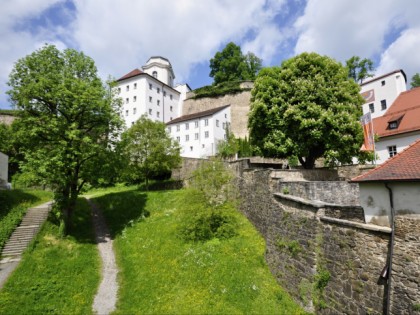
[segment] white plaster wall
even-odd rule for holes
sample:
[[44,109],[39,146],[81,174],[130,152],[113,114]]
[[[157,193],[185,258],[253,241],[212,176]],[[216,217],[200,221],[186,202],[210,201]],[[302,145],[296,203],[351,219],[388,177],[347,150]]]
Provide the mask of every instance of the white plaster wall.
[[397,153],[399,153],[405,149],[411,144],[415,141],[420,138],[420,132],[416,132],[409,135],[406,134],[383,138],[375,143],[375,150],[378,157],[377,164],[381,164],[388,160],[389,156],[388,147],[395,145],[397,149]]
[[[361,86],[361,93],[371,90],[374,90],[375,96],[374,102],[368,102],[363,105],[363,114],[369,113],[369,104],[374,103],[375,110],[372,114],[372,118],[375,118],[384,115],[386,111],[392,104],[401,92],[406,91],[406,85],[404,77],[402,73],[398,72],[391,75],[387,77],[376,80]],[[387,104],[387,108],[384,110],[381,109],[381,100],[386,100]],[[381,81],[385,81],[385,85],[383,87]]]
[[6,184],[8,181],[8,156],[5,154],[1,152],[0,153],[0,186],[2,186],[2,184]]
[[[364,208],[366,224],[367,223],[375,224],[385,226],[390,226],[391,212],[389,192],[384,183],[361,183],[360,185],[360,205]],[[396,214],[402,214],[413,213],[420,214],[420,182],[393,182],[388,184],[392,191],[393,195],[394,209]]]

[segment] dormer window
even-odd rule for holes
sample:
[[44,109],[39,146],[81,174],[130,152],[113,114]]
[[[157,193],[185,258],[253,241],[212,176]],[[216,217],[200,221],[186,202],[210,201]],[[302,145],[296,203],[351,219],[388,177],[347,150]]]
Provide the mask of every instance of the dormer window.
[[388,122],[388,127],[387,129],[391,130],[396,129],[398,128],[401,121],[404,116],[405,115],[401,115],[399,116],[395,116],[391,118]]
[[153,73],[152,74],[154,78],[158,78],[156,77],[158,76],[157,71],[153,71]]

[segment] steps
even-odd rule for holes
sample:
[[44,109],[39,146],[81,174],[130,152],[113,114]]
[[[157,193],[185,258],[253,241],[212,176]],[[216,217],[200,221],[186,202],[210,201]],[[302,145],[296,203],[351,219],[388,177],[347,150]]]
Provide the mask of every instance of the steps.
[[6,243],[1,253],[2,260],[0,262],[1,263],[20,260],[20,256],[27,247],[39,230],[46,219],[49,211],[51,207],[51,201],[42,205],[29,209],[23,219],[21,223],[15,230],[12,234],[10,238]]

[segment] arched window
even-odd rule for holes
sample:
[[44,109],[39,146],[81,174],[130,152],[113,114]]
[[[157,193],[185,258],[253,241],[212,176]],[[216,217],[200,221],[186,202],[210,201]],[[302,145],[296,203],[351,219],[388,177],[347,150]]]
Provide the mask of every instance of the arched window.
[[152,75],[153,75],[154,78],[157,78],[157,71],[153,71]]

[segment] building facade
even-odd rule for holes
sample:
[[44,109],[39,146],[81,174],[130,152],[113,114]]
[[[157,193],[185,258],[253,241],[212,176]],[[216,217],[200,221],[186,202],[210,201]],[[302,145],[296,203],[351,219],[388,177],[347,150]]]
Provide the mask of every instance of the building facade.
[[181,157],[198,158],[206,158],[217,154],[217,144],[225,139],[227,130],[230,126],[231,116],[230,105],[226,105],[221,107],[183,116],[168,122],[167,123],[167,130],[171,137],[177,140],[181,147]]

